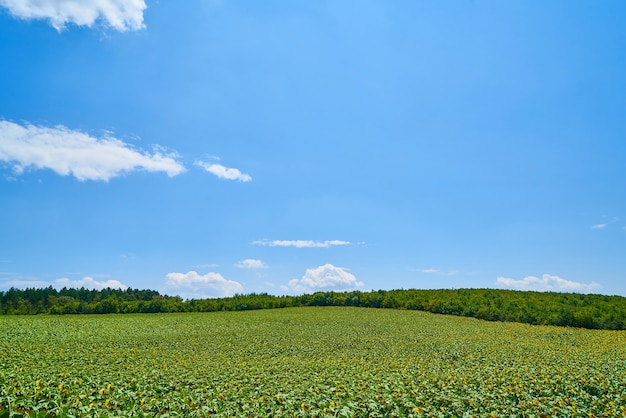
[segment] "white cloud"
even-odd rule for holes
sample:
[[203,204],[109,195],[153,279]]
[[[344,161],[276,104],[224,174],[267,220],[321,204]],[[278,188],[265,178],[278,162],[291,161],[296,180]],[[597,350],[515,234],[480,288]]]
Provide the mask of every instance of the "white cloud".
[[185,171],[185,167],[176,161],[177,154],[164,152],[161,148],[155,149],[153,153],[137,150],[120,140],[109,136],[98,139],[78,131],[73,131],[63,126],[48,127],[29,125],[24,126],[6,121],[0,121],[0,161],[10,164],[16,173],[20,174],[28,168],[49,169],[63,176],[72,175],[80,181],[92,180],[105,181],[134,170],[143,170],[151,172],[164,172],[171,177]]
[[307,269],[305,275],[300,279],[294,279],[290,280],[287,287],[283,287],[284,290],[292,290],[298,292],[305,292],[321,290],[345,290],[363,287],[365,283],[357,281],[355,276],[344,269],[331,264],[327,264],[313,269]]
[[236,264],[236,267],[240,268],[249,269],[261,269],[268,268],[268,266],[261,260],[249,259],[245,259]]
[[186,299],[195,298],[193,299],[213,297],[226,297],[243,292],[243,286],[238,282],[226,279],[217,273],[210,272],[204,275],[200,275],[194,271],[190,271],[187,273],[177,273],[175,272],[167,274],[166,286],[169,291],[174,291],[178,295]]
[[195,165],[203,168],[207,171],[217,176],[218,178],[230,180],[235,180],[243,182],[247,182],[253,179],[247,174],[242,173],[241,171],[235,168],[228,168],[223,165],[199,161],[195,161]]
[[308,248],[327,248],[331,246],[351,245],[351,243],[346,241],[336,240],[319,241],[305,240],[259,240],[253,242],[253,244],[274,247],[285,247]]
[[608,225],[605,223],[601,224],[597,224],[592,226],[591,228],[594,229],[602,229],[606,227]]
[[544,274],[541,278],[530,276],[520,280],[516,280],[508,278],[500,277],[497,279],[496,284],[506,288],[522,290],[545,291],[588,293],[603,287],[601,285],[595,282],[587,283],[589,284],[571,281],[552,275]]
[[64,287],[71,288],[83,288],[99,290],[107,288],[125,290],[129,287],[116,280],[99,281],[95,280],[91,277],[84,277],[83,279],[75,280],[71,280],[67,278],[62,278],[55,280],[54,287],[60,288]]
[[0,0],[0,5],[8,10],[13,16],[23,19],[47,19],[54,28],[60,31],[69,23],[77,25],[92,27],[98,20],[119,31],[136,30],[144,28],[143,13],[147,6],[144,0]]

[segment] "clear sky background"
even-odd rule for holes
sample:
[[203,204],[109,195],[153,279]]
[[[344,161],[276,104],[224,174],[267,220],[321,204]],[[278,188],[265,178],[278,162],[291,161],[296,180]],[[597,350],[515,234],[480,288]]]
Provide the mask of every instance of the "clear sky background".
[[481,287],[626,294],[626,1],[586,1],[240,0],[85,0],[75,4],[62,0],[0,0],[0,289],[49,286],[149,288],[189,298],[260,292],[294,294],[324,290]]

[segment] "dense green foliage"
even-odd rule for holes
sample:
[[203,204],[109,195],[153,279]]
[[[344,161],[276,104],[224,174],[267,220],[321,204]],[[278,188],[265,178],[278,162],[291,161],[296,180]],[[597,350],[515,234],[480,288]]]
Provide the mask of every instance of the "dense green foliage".
[[0,418],[11,417],[77,416],[92,417],[117,416],[239,416],[395,417],[504,416],[534,417],[551,416],[626,416],[626,332],[604,331],[495,322],[406,310],[331,307],[228,312],[140,315],[0,316]]
[[265,294],[238,295],[226,298],[193,300],[184,301],[179,297],[164,296],[155,291],[130,289],[126,290],[106,289],[102,290],[70,289],[65,288],[60,290],[50,287],[43,289],[10,290],[0,293],[0,314],[20,314],[133,313],[190,312],[236,311],[304,306],[346,306],[405,309],[464,316],[493,321],[519,322],[533,324],[568,326],[595,329],[626,330],[626,297],[568,293],[517,291],[490,289],[424,290],[398,290],[363,292],[321,292],[296,296],[276,296]]

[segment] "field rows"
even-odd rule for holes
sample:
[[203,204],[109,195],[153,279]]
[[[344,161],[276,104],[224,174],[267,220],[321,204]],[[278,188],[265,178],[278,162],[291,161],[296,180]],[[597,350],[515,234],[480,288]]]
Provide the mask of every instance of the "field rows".
[[626,333],[622,331],[599,331],[490,322],[411,311],[330,307],[214,313],[134,315],[32,316],[0,317],[0,417],[10,416],[210,416],[545,416],[626,416]]

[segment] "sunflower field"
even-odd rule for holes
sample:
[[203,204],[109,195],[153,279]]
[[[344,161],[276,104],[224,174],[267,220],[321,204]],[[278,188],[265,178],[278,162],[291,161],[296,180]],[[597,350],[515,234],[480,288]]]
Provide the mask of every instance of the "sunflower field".
[[476,417],[626,416],[626,331],[604,331],[495,322],[416,311],[339,307],[303,307],[235,312],[156,314],[36,316],[0,316],[0,417],[152,417],[157,416],[292,417]]

